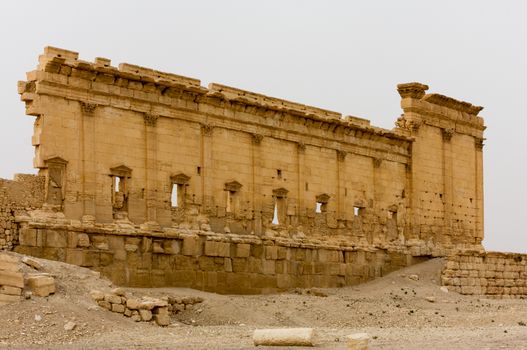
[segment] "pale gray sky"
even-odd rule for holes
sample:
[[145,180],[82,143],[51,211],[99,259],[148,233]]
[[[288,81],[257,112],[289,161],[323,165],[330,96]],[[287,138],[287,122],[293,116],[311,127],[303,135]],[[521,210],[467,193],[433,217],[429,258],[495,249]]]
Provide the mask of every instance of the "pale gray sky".
[[16,92],[16,82],[36,66],[38,56],[47,44],[80,52],[81,59],[92,60],[97,56],[110,58],[114,64],[128,62],[201,79],[203,85],[216,82],[371,119],[373,125],[390,128],[401,113],[396,83],[417,81],[429,84],[431,92],[437,92],[486,107],[481,113],[487,124],[485,155],[485,247],[490,250],[527,252],[527,236],[523,219],[527,211],[527,162],[524,153],[527,149],[527,122],[522,105],[525,98],[527,78],[527,3],[523,1],[426,1],[422,0],[348,1],[269,0],[263,1],[235,0],[213,1],[117,1],[1,0],[0,5],[0,102],[0,177],[11,178],[15,172],[33,172],[31,140],[33,117],[24,115],[24,106]]

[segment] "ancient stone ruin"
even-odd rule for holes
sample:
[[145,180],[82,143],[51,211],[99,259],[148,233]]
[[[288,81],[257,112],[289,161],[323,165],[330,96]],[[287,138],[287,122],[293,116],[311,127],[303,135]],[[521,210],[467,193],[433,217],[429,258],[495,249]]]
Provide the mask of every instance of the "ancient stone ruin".
[[[438,94],[427,94],[428,86],[416,82],[397,85],[403,112],[392,131],[372,126],[368,120],[213,83],[205,88],[199,80],[124,63],[115,68],[107,58],[96,58],[94,62],[80,60],[76,52],[46,46],[37,66],[17,87],[28,114],[35,117],[33,139],[38,176],[17,175],[13,181],[0,180],[0,248],[92,268],[124,286],[181,286],[223,293],[255,293],[280,291],[296,287],[333,287],[357,284],[430,257],[452,257],[444,276],[446,284],[468,294],[526,295],[527,287],[517,285],[513,291],[506,281],[492,290],[484,268],[483,231],[483,119],[477,115],[483,108]],[[519,269],[514,281],[527,281],[526,260],[505,254],[497,260],[513,260]],[[458,276],[457,269],[471,269],[462,256],[478,259],[483,275]]]

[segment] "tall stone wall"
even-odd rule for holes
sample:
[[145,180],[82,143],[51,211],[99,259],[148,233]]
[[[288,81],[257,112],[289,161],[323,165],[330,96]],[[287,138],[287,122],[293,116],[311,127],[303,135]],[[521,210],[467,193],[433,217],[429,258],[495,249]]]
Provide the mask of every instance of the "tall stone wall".
[[18,244],[18,225],[15,220],[16,216],[23,215],[27,215],[27,211],[42,207],[44,190],[45,178],[33,175],[28,175],[16,174],[13,180],[0,179],[0,250],[11,250],[14,246]]
[[428,86],[418,83],[398,84],[403,112],[392,131],[372,126],[368,120],[213,83],[204,88],[199,80],[124,63],[115,68],[109,59],[97,58],[92,62],[80,60],[77,52],[47,47],[39,58],[39,65],[17,87],[28,114],[36,117],[32,142],[35,147],[34,165],[40,175],[0,182],[0,247],[97,269],[120,284],[134,286],[183,286],[225,293],[261,293],[296,287],[335,287],[359,283],[431,256],[444,256],[459,250],[480,250],[483,237],[483,185],[482,154],[484,122],[478,114],[482,108],[438,94],[426,94]]
[[329,241],[344,239],[352,244],[393,250],[410,248],[413,255],[443,256],[454,249],[480,249],[483,231],[481,145],[484,120],[477,116],[481,108],[437,94],[424,94],[428,87],[417,82],[398,86],[404,112],[393,131],[371,126],[368,120],[213,83],[205,89],[198,80],[128,64],[113,67],[108,59],[98,58],[93,62],[79,60],[77,52],[47,47],[36,70],[28,73],[26,81],[19,83],[19,90],[28,114],[36,116],[33,140],[36,149],[34,163],[46,180],[46,204],[77,224],[111,223],[124,220],[133,225],[146,225],[152,229],[172,227],[201,229],[203,224],[219,233],[253,234],[260,237],[304,237]]
[[469,295],[482,295],[499,298],[514,298],[527,297],[527,254],[492,252],[467,252],[469,251],[449,256],[442,272],[442,284],[446,286],[450,289],[459,293]]

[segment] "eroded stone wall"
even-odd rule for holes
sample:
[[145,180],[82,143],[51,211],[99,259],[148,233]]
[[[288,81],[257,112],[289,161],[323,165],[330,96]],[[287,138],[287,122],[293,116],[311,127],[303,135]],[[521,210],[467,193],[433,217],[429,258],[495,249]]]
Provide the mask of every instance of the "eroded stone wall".
[[464,252],[455,255],[449,256],[442,272],[442,284],[446,286],[450,289],[459,293],[469,295],[482,295],[499,298],[512,298],[527,297],[527,254],[506,253],[496,252]]
[[124,227],[83,229],[79,227],[61,227],[56,224],[54,228],[34,226],[22,228],[20,232],[20,245],[15,248],[17,252],[65,262],[98,270],[119,285],[143,287],[179,286],[223,293],[245,293],[250,294],[275,292],[297,287],[339,287],[361,283],[418,261],[406,253],[359,248],[344,244],[333,245],[322,242],[274,238],[270,239],[232,234],[216,234],[204,231],[174,229],[162,232],[135,231]]
[[18,242],[18,225],[15,219],[17,215],[24,215],[29,211],[41,207],[43,203],[43,199],[45,178],[33,175],[16,174],[13,180],[0,179],[0,250],[11,250]]

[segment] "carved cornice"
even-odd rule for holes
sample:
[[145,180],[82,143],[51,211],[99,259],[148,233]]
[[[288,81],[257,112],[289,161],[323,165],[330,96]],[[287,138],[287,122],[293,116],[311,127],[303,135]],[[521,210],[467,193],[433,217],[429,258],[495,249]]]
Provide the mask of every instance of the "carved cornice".
[[84,101],[80,101],[81,110],[84,116],[94,116],[95,110],[98,104],[85,102]]
[[190,180],[190,176],[180,172],[180,173],[175,174],[170,177],[172,183],[180,185],[184,185],[188,184]]
[[242,184],[235,180],[231,180],[231,181],[226,182],[224,186],[226,186],[223,188],[227,191],[236,192],[240,190],[242,186]]
[[327,204],[329,202],[330,196],[328,194],[324,193],[316,196],[316,202],[324,204]]
[[208,124],[204,123],[202,124],[201,125],[201,130],[203,135],[208,137],[212,136],[214,127],[212,124]]
[[337,150],[337,159],[342,162],[345,160],[347,153],[347,152],[341,150]]
[[443,128],[442,131],[442,137],[444,141],[449,142],[451,140],[454,133],[454,130],[450,128]]
[[273,195],[278,198],[285,198],[287,195],[289,191],[287,189],[283,188],[273,189]]
[[256,145],[258,145],[262,142],[263,138],[263,135],[256,133],[252,133],[251,135],[252,139],[252,143]]
[[157,121],[159,117],[159,115],[150,113],[144,113],[144,119],[145,125],[149,126],[154,127],[157,125]]

